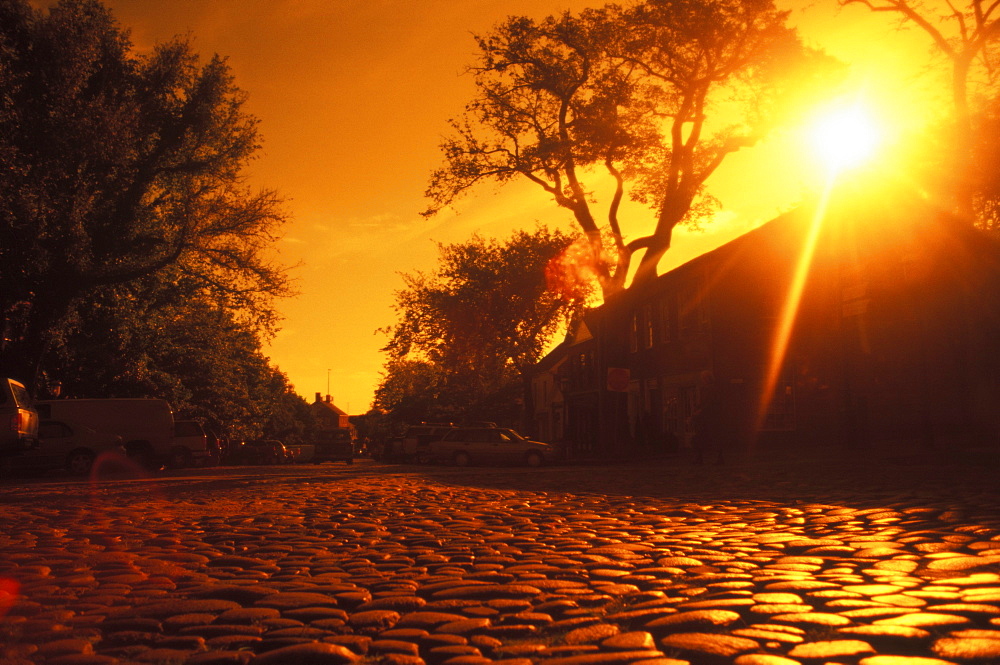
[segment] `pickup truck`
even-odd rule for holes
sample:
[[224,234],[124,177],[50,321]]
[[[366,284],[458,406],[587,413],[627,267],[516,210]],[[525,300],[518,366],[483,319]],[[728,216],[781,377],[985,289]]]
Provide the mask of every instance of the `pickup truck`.
[[15,379],[5,378],[0,380],[0,456],[17,455],[38,445],[39,416],[24,385]]

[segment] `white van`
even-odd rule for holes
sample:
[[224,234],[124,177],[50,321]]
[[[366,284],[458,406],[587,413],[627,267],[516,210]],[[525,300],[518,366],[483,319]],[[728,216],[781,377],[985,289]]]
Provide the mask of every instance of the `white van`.
[[35,406],[41,418],[47,420],[69,421],[87,426],[96,430],[119,435],[127,454],[149,468],[158,468],[164,464],[174,467],[187,466],[203,460],[208,457],[207,445],[203,439],[185,439],[179,442],[174,440],[174,420],[170,406],[165,400],[144,398],[113,398],[109,399],[75,399],[38,401]]

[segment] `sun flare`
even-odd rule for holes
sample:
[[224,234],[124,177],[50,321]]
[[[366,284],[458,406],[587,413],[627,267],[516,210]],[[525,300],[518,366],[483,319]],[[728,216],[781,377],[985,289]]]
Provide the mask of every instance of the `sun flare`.
[[818,116],[809,128],[809,137],[815,151],[824,162],[831,173],[835,174],[859,165],[873,156],[881,140],[881,131],[871,114],[860,103],[830,109]]

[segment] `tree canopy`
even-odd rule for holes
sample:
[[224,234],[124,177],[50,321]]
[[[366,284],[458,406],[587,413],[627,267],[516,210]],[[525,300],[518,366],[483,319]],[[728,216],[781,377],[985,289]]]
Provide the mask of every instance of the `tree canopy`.
[[77,307],[100,292],[155,276],[165,289],[183,284],[183,291],[209,301],[259,332],[273,323],[272,297],[289,291],[285,270],[270,260],[267,250],[284,218],[280,201],[272,191],[252,191],[242,172],[259,147],[257,120],[243,110],[245,95],[235,84],[225,60],[215,55],[203,63],[183,39],[158,45],[151,53],[135,54],[125,31],[98,0],[62,0],[46,11],[33,9],[27,0],[1,0],[0,5],[0,332],[0,361],[4,372],[33,383],[47,351],[69,330]]
[[221,436],[242,439],[260,437],[266,432],[281,438],[300,437],[312,419],[304,400],[294,394],[286,376],[272,366],[262,350],[258,336],[223,308],[149,277],[136,284],[107,287],[77,306],[66,332],[52,348],[43,365],[46,376],[58,380],[64,397],[121,397],[154,396],[168,400],[178,418],[196,419]]
[[56,382],[69,397],[158,397],[168,399],[177,417],[197,419],[219,435],[237,438],[275,436],[294,441],[311,425],[310,409],[262,352],[262,340],[275,325],[274,298],[290,293],[285,269],[271,261],[271,245],[285,217],[276,193],[247,187],[244,170],[260,146],[256,120],[243,109],[246,96],[235,84],[225,60],[217,55],[203,62],[184,39],[161,44],[148,53],[137,53],[109,10],[96,0],[62,0],[47,10],[35,10],[26,0],[0,0],[0,371],[23,379],[41,396]]
[[502,420],[501,415],[512,417],[515,398],[521,394],[520,372],[539,360],[550,341],[587,295],[583,288],[562,288],[568,281],[559,279],[561,260],[574,241],[573,237],[541,227],[531,233],[521,230],[502,242],[477,236],[464,243],[439,245],[440,257],[437,269],[431,273],[403,274],[405,288],[396,292],[397,323],[384,331],[391,336],[385,349],[390,357],[376,394],[376,406],[410,422],[425,418]]
[[[515,16],[478,38],[479,58],[471,67],[477,92],[462,116],[452,121],[453,133],[443,144],[444,165],[432,174],[427,192],[430,205],[425,214],[434,214],[483,181],[505,182],[522,177],[543,189],[560,206],[568,210],[591,242],[591,259],[607,295],[624,287],[633,252],[644,251],[635,278],[652,278],[678,224],[695,224],[706,219],[716,203],[706,191],[706,182],[728,155],[759,140],[791,107],[790,101],[821,72],[829,71],[830,60],[803,46],[793,29],[786,27],[787,12],[778,11],[770,0],[646,0],[624,7],[616,5],[547,17],[542,22]],[[618,217],[626,194],[651,208],[655,217],[651,233],[627,236]],[[599,206],[594,195],[603,179],[613,182],[613,195]],[[602,258],[605,243],[616,249],[612,260]]]

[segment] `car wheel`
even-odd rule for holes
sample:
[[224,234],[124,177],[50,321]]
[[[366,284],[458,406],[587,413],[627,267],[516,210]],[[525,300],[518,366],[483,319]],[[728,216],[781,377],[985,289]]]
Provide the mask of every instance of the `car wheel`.
[[185,468],[191,465],[192,461],[192,457],[190,452],[187,448],[181,447],[175,447],[171,451],[168,463],[170,468],[175,469]]
[[90,472],[94,462],[95,457],[93,453],[88,450],[74,450],[67,456],[66,465],[67,470],[72,474],[77,475],[86,475]]
[[542,465],[543,461],[542,455],[536,451],[529,451],[526,456],[525,462],[528,467],[539,467]]
[[461,467],[465,467],[469,465],[469,456],[465,451],[460,451],[455,454],[454,459],[455,465]]

